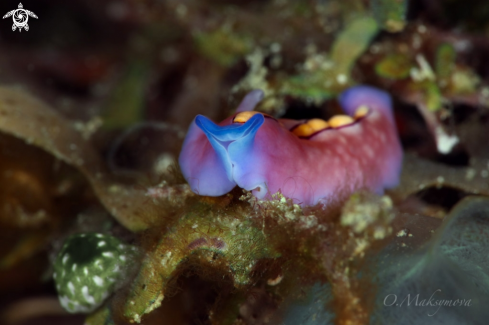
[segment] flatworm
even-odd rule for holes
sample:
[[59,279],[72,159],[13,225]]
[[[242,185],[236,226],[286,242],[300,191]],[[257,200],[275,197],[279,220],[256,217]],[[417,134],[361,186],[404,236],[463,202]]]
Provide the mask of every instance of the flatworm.
[[193,192],[208,196],[220,196],[232,190],[236,185],[250,191],[259,199],[270,199],[272,194],[279,192],[301,205],[315,205],[321,200],[333,199],[340,193],[350,193],[359,189],[366,189],[379,193],[398,184],[402,161],[402,151],[394,121],[390,96],[384,92],[369,86],[357,86],[346,90],[338,98],[346,115],[337,115],[326,121],[318,119],[298,121],[286,119],[275,119],[267,115],[252,110],[263,97],[263,93],[256,89],[245,97],[234,115],[217,124],[199,114],[189,128],[179,159],[181,169]]

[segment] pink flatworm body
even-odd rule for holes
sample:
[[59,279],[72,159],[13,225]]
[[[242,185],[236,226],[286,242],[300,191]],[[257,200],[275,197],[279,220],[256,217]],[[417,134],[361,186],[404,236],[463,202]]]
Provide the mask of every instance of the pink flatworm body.
[[402,162],[402,151],[393,117],[390,96],[384,92],[368,86],[357,86],[344,91],[338,98],[346,115],[334,116],[328,121],[316,119],[305,121],[272,118],[251,110],[262,99],[262,91],[253,91],[245,97],[236,114],[217,124],[200,115],[195,118],[188,131],[179,159],[182,172],[194,192],[201,195],[216,196],[225,194],[236,186],[249,190],[259,199],[270,199],[272,194],[278,192],[302,205],[314,205],[320,201],[332,199],[339,193],[350,193],[358,189],[367,189],[380,193],[386,188],[397,186]]

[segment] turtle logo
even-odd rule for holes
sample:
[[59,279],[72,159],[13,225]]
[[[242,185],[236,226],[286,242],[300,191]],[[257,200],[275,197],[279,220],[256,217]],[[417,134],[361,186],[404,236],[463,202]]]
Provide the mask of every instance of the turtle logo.
[[38,17],[32,12],[28,10],[23,9],[23,7],[22,3],[19,3],[18,8],[9,12],[3,16],[3,19],[7,18],[11,16],[12,16],[13,20],[12,31],[16,31],[17,27],[20,33],[23,28],[27,31],[29,30],[29,27],[27,23],[28,21],[28,17],[30,16],[37,19]]

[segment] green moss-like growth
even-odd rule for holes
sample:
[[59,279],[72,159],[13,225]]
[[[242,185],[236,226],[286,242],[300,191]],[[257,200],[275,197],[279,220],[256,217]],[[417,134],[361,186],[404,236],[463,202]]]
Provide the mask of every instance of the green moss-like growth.
[[438,78],[449,78],[452,73],[455,66],[456,52],[454,48],[449,43],[444,43],[438,47],[436,51],[436,55],[435,70]]
[[406,24],[407,0],[373,0],[370,2],[373,15],[381,27],[389,32],[398,32],[404,29]]
[[252,39],[226,29],[220,29],[207,33],[196,33],[195,40],[199,50],[203,55],[211,59],[221,65],[227,67],[233,64],[243,55],[249,51],[252,45]]
[[409,77],[412,64],[410,59],[406,55],[402,54],[391,54],[382,59],[381,61],[376,64],[375,69],[376,73],[380,76],[390,79],[397,80],[404,79]]
[[68,238],[58,255],[55,262],[53,275],[58,292],[61,305],[69,312],[75,313],[82,312],[91,312],[101,305],[106,298],[110,295],[116,283],[120,279],[126,264],[134,255],[134,248],[123,243],[115,237],[97,233],[75,234]]
[[329,54],[323,53],[311,53],[306,59],[303,70],[300,74],[292,76],[284,80],[279,92],[319,103],[336,95],[352,82],[351,71],[358,58],[363,54],[368,47],[371,41],[378,34],[378,28],[377,24],[373,18],[363,16],[350,21],[337,36]]
[[182,217],[174,228],[157,243],[143,261],[140,271],[133,284],[126,301],[124,308],[124,315],[128,321],[140,323],[143,316],[149,313],[160,306],[165,296],[168,283],[177,273],[179,265],[191,258],[195,260],[195,265],[201,265],[208,264],[216,268],[228,271],[236,286],[244,286],[250,282],[250,273],[260,258],[277,258],[279,255],[267,241],[265,235],[248,220],[243,217],[246,212],[238,210],[234,211],[235,218],[229,213],[216,212],[211,209],[211,205],[200,203],[193,206],[190,212]]

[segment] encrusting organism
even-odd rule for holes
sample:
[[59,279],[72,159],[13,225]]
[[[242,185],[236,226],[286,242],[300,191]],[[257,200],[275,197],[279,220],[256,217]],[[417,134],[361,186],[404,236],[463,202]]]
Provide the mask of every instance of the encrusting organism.
[[82,312],[91,312],[101,305],[112,292],[116,284],[127,269],[126,265],[129,260],[134,259],[136,248],[123,243],[118,239],[109,235],[97,233],[83,233],[71,236],[65,242],[55,261],[53,275],[57,288],[60,304],[69,312],[75,313]]

